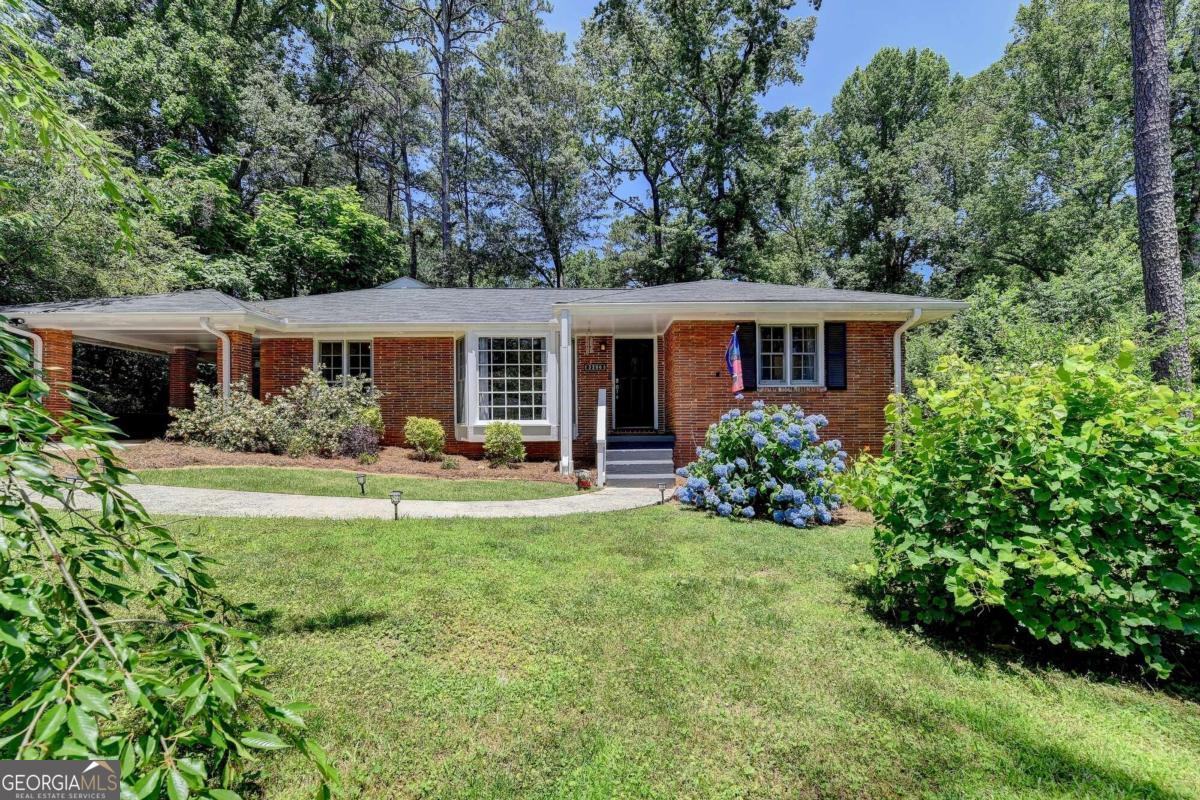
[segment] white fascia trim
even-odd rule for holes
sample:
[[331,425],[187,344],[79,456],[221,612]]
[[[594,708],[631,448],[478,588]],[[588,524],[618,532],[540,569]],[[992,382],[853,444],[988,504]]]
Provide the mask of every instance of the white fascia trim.
[[956,301],[934,301],[930,303],[912,303],[788,301],[758,302],[754,303],[721,301],[656,304],[651,303],[573,304],[568,305],[578,315],[597,315],[626,316],[656,314],[675,320],[686,319],[732,319],[739,316],[775,314],[784,315],[809,314],[841,319],[863,314],[865,318],[905,320],[918,305],[925,311],[925,320],[943,319],[964,308],[967,304]]

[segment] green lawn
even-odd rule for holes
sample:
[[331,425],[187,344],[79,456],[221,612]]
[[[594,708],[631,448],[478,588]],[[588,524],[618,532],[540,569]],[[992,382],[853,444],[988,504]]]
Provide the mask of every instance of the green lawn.
[[[256,466],[252,467],[217,467],[146,469],[137,473],[145,483],[178,486],[328,496],[359,496],[360,490],[353,472],[331,469],[278,468]],[[573,485],[549,481],[446,479],[367,473],[366,495],[371,497],[386,498],[392,489],[404,491],[407,500],[453,500],[468,501],[491,500],[525,500],[558,497],[577,493]]]
[[[178,522],[191,544],[224,560],[216,573],[232,599],[257,602],[265,612],[264,651],[278,669],[274,684],[287,699],[315,702],[310,727],[344,768],[350,797],[967,798],[1184,798],[1200,796],[1200,705],[1129,682],[1092,678],[1024,663],[1005,653],[960,652],[872,618],[855,592],[850,565],[867,555],[868,531],[844,527],[802,533],[764,523],[732,524],[661,506],[632,512],[541,520],[353,521],[209,519]],[[267,798],[305,798],[311,785],[294,755],[268,758],[262,784]]]

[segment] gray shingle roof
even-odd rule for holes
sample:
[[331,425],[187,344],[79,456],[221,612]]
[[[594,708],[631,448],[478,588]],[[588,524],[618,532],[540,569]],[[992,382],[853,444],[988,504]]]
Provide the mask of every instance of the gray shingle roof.
[[70,312],[77,313],[177,313],[208,314],[238,313],[248,311],[257,312],[253,305],[211,289],[197,290],[149,295],[108,298],[92,298],[54,302],[38,303],[0,308],[0,312],[7,316],[38,313]]
[[620,290],[570,289],[497,289],[433,288],[414,290],[376,288],[323,295],[316,295],[268,301],[256,304],[260,310],[293,323],[332,324],[384,323],[439,324],[493,322],[509,323],[546,322],[553,318],[555,304],[605,295],[620,294]]
[[613,304],[686,303],[726,302],[758,303],[779,302],[843,303],[894,303],[906,305],[916,305],[922,302],[939,304],[950,302],[943,299],[906,295],[740,281],[718,280],[714,279],[617,291],[607,296],[589,297],[585,302]]
[[858,291],[718,280],[707,280],[634,289],[464,288],[377,288],[249,303],[210,289],[144,296],[78,300],[1,308],[0,313],[9,316],[48,313],[221,314],[249,312],[301,325],[409,324],[542,323],[552,320],[556,306],[573,305],[715,303],[828,303],[890,305],[908,309],[919,305],[950,312],[963,304],[942,299]]

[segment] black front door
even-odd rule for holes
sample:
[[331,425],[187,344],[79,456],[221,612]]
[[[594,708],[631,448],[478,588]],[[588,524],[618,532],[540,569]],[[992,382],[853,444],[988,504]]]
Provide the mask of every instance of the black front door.
[[654,427],[654,339],[615,339],[614,347],[615,398],[614,425],[615,429],[650,429]]

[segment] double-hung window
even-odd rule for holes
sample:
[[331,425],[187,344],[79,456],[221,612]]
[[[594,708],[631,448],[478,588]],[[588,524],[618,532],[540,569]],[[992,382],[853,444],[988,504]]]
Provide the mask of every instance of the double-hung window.
[[547,421],[547,337],[505,337],[479,336],[477,349],[479,417],[481,421],[509,420],[516,421]]
[[323,378],[331,384],[344,377],[361,377],[372,379],[372,343],[368,341],[356,341],[340,340],[338,341],[320,341],[317,350],[317,368]]
[[758,326],[758,372],[760,385],[790,385],[815,386],[820,384],[820,326],[816,324],[803,324],[781,325],[764,324]]

